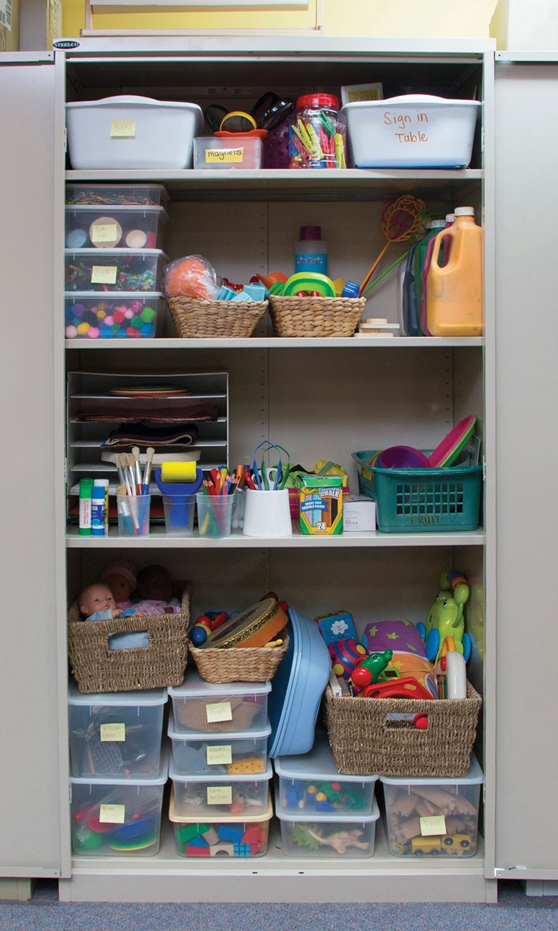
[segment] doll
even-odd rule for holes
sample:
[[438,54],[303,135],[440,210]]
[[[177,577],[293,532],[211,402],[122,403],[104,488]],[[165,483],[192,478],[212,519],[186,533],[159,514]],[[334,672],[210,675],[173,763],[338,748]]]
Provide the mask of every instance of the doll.
[[117,607],[115,599],[112,592],[108,586],[102,583],[94,583],[85,587],[80,593],[77,600],[80,611],[87,621],[104,620],[109,620],[120,617],[122,613],[121,609]]
[[181,613],[181,604],[178,598],[172,596],[173,589],[171,577],[167,569],[163,566],[154,564],[143,568],[137,575],[136,589],[140,599],[135,606],[137,610],[145,614],[151,615],[177,613]]
[[101,576],[101,581],[110,588],[117,605],[122,611],[134,607],[134,603],[130,598],[136,587],[136,570],[132,563],[126,560],[122,560],[110,564],[105,568]]

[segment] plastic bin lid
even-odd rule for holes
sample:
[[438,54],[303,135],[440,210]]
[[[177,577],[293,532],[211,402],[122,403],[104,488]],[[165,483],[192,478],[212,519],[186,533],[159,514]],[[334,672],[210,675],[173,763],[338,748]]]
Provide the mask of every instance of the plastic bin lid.
[[380,813],[375,795],[372,801],[372,808],[370,812],[366,814],[351,813],[327,812],[292,811],[284,809],[279,802],[276,802],[276,815],[281,821],[310,823],[319,822],[324,822],[344,824],[347,823],[363,823],[372,822],[378,820]]
[[[145,248],[139,249],[125,248],[105,249],[101,250],[94,248],[81,248],[77,249],[65,248],[65,255],[82,257],[87,256],[95,256],[98,258],[108,258],[112,256],[121,257],[141,254],[141,256],[148,257],[164,257],[168,262],[168,257],[161,249],[151,249]],[[135,292],[140,294],[143,292]]]
[[128,299],[148,301],[158,300],[163,297],[162,292],[132,291],[110,291],[102,292],[102,298],[98,292],[90,291],[75,291],[65,292],[65,299],[68,300],[84,299],[93,301],[97,303],[101,300],[109,302],[116,301],[122,301]]
[[484,782],[484,775],[478,762],[476,756],[472,753],[470,767],[468,771],[465,775],[458,777],[393,777],[381,776],[380,778],[382,783],[399,786],[414,785],[451,785],[480,784]]
[[203,824],[228,823],[234,824],[241,823],[251,823],[267,821],[271,819],[273,815],[273,810],[271,794],[268,794],[268,803],[267,808],[263,813],[248,815],[241,817],[237,814],[221,815],[214,818],[205,818],[198,816],[178,816],[175,811],[174,786],[171,790],[169,809],[169,819],[171,822],[184,824]]
[[270,763],[264,773],[227,774],[229,773],[202,776],[199,774],[183,775],[176,772],[174,766],[174,760],[171,760],[169,767],[169,776],[171,779],[184,784],[202,782],[212,786],[215,783],[261,782],[271,780],[273,773]]
[[103,211],[109,213],[122,211],[126,214],[141,213],[157,213],[167,215],[167,212],[163,206],[150,204],[142,205],[110,204],[112,205],[102,204],[67,204],[65,206],[66,213],[78,213],[83,212],[87,213]]
[[170,710],[169,715],[167,732],[170,739],[188,743],[193,741],[202,742],[215,742],[222,743],[225,738],[225,742],[245,739],[254,740],[268,737],[271,732],[271,726],[268,722],[265,728],[255,731],[227,732],[211,733],[194,731],[190,731],[186,734],[182,732],[177,732],[175,728],[174,715]]
[[182,685],[175,687],[169,687],[168,691],[170,696],[177,699],[192,698],[200,699],[211,698],[220,698],[225,701],[228,696],[249,695],[265,695],[271,691],[271,681],[262,682],[235,682],[223,684],[212,683],[205,680],[195,671],[188,671]]
[[391,107],[397,105],[409,106],[414,104],[432,107],[450,106],[455,107],[472,106],[477,108],[482,106],[482,102],[468,99],[456,99],[424,94],[409,94],[371,101],[355,101],[343,105],[342,111],[357,109],[380,108]]
[[69,705],[138,706],[153,706],[166,704],[168,697],[167,688],[120,692],[112,692],[92,694],[84,694],[79,691],[76,683],[72,681],[69,686],[68,701]]
[[[66,183],[66,205],[75,206],[68,201],[68,193],[82,192],[86,192],[90,193],[94,191],[96,195],[102,196],[107,191],[116,195],[131,195],[136,191],[145,193],[154,191],[158,192],[161,200],[168,201],[169,197],[167,190],[163,185],[155,183],[141,183],[121,184],[115,183],[99,184],[95,182],[93,185],[86,182]],[[104,203],[96,199],[94,203],[84,205],[90,207],[112,207],[125,206],[124,204],[114,203]],[[155,206],[147,204],[144,206]]]
[[269,713],[272,730],[268,747],[268,754],[272,758],[284,755],[304,754],[311,750],[314,743],[314,730],[321,699],[329,678],[331,663],[328,649],[321,635],[318,625],[291,608],[287,628],[289,635],[289,646],[274,678],[269,704]]
[[78,777],[70,776],[70,783],[75,784],[94,786],[97,785],[116,785],[120,789],[125,786],[140,786],[142,787],[163,785],[167,782],[169,765],[168,752],[166,751],[161,754],[160,768],[157,775],[151,778],[139,778],[134,776],[124,779],[106,775],[100,776],[90,776]]
[[325,781],[338,780],[344,783],[356,783],[361,784],[377,782],[378,775],[340,775],[335,763],[331,749],[325,734],[321,731],[316,733],[316,739],[313,749],[307,754],[293,756],[279,757],[274,760],[274,770],[281,778]]

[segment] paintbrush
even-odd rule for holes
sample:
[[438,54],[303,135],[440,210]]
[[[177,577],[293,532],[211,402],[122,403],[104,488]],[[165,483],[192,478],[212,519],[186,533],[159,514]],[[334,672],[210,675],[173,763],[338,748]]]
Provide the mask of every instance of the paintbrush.
[[134,479],[138,495],[142,495],[142,480],[140,460],[140,451],[138,445],[132,448]]
[[146,460],[145,464],[143,482],[141,492],[144,496],[145,495],[149,494],[149,489],[150,477],[152,466],[154,453],[155,451],[153,447],[148,447],[146,453]]

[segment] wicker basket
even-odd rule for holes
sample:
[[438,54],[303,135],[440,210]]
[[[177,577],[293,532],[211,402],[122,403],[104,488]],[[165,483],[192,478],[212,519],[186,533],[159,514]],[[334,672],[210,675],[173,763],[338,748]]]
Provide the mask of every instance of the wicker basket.
[[[190,600],[191,590],[188,584],[182,583],[175,586],[175,592],[182,600],[182,613],[147,616],[134,616],[108,621],[85,622],[81,617],[77,603],[73,603],[68,612],[68,646],[70,666],[81,693],[99,693],[140,690],[180,685],[183,681],[187,662],[188,640],[187,632],[190,619]],[[108,639],[112,633],[147,631],[150,646],[130,649],[109,650]]]
[[[465,775],[469,768],[482,699],[468,682],[466,699],[421,700],[415,699],[334,697],[331,688],[327,687],[325,695],[325,716],[329,739],[337,769],[343,774],[417,777],[426,776],[457,777]],[[420,713],[428,715],[428,726],[424,731],[415,727],[412,718],[387,720],[387,714],[402,715],[413,715]]]
[[276,672],[288,649],[289,639],[288,634],[284,631],[277,636],[283,639],[283,645],[273,648],[244,648],[240,647],[227,649],[210,648],[202,649],[195,647],[190,641],[189,649],[201,677],[207,681],[215,683],[229,683],[238,681],[249,682],[264,682],[272,679]]
[[182,338],[243,338],[250,337],[268,307],[268,301],[240,302],[199,300],[185,297],[169,297],[167,300],[177,334]]
[[276,334],[280,337],[351,337],[354,333],[366,303],[366,298],[287,297],[271,296],[269,299],[271,316]]

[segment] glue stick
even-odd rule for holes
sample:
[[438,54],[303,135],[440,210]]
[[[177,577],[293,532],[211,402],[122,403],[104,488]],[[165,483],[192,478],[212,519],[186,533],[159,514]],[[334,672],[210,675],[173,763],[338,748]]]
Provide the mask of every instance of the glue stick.
[[94,479],[94,487],[102,487],[104,490],[104,532],[106,536],[109,531],[109,479]]
[[99,536],[105,534],[105,490],[103,486],[99,485],[95,482],[91,492],[91,534]]
[[91,524],[91,513],[92,499],[93,479],[89,478],[80,479],[79,504],[79,535],[91,535],[92,531]]

